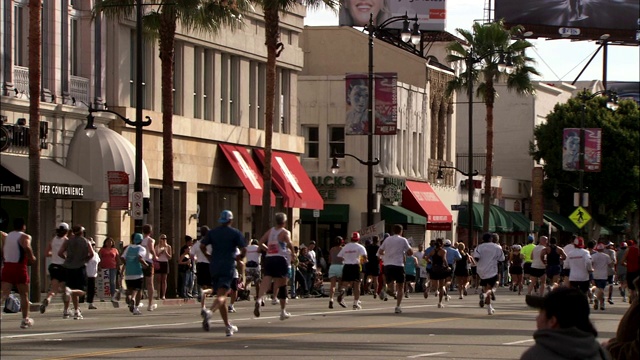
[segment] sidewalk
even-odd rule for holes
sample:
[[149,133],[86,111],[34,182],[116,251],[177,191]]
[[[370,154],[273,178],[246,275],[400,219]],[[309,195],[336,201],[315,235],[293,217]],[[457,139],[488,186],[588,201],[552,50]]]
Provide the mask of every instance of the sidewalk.
[[[154,303],[160,306],[176,306],[196,304],[199,302],[194,298],[185,300],[181,298],[172,298],[174,299],[158,300],[154,300]],[[62,312],[63,308],[63,304],[61,295],[57,294],[50,303],[47,308],[47,312],[52,311],[58,311]],[[97,297],[93,304],[99,309],[109,309],[114,307],[110,300],[106,300],[100,301]],[[30,306],[30,312],[39,313],[40,303],[32,303]],[[88,304],[86,301],[80,304],[79,306],[82,311],[87,310]],[[126,307],[123,295],[118,303],[119,307]],[[41,293],[41,299],[45,299],[47,295],[46,293]],[[148,304],[148,300],[144,299],[141,302]]]

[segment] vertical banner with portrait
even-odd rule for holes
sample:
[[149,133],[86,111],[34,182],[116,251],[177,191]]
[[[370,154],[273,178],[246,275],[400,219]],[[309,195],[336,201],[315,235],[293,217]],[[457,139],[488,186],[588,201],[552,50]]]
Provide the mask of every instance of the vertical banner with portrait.
[[375,124],[374,135],[396,135],[397,131],[397,73],[376,73],[375,76]]
[[109,204],[108,208],[111,210],[127,210],[129,207],[129,175],[123,171],[108,171],[107,174],[109,194]]
[[579,170],[580,165],[579,161],[580,147],[580,128],[564,128],[563,131],[562,163],[562,169],[566,171],[575,171]]
[[584,131],[585,136],[584,159],[584,171],[591,172],[601,172],[601,153],[602,133],[600,128],[585,128]]
[[346,95],[346,112],[345,131],[346,135],[367,135],[369,131],[368,114],[368,98],[369,94],[368,83],[368,74],[347,74],[345,79]]

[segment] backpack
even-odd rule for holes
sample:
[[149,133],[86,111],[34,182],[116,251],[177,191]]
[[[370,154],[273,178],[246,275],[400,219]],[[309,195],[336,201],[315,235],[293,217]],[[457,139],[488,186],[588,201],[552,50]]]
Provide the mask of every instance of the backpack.
[[7,313],[17,313],[21,311],[21,305],[19,297],[17,296],[13,293],[11,293],[7,298],[5,302],[4,312]]

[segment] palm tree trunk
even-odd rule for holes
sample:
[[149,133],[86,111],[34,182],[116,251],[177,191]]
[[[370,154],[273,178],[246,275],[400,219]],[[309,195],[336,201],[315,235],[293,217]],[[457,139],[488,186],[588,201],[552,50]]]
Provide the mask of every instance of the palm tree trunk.
[[[161,25],[159,32],[159,54],[161,61],[161,85],[163,133],[163,160],[162,165],[163,169],[162,188],[161,221],[159,229],[162,233],[166,234],[173,249],[178,249],[180,245],[179,238],[174,232],[174,216],[181,216],[174,213],[174,183],[172,129],[173,111],[174,113],[173,94],[174,52],[176,21],[175,13],[170,6],[163,8],[160,18]],[[176,279],[178,273],[176,262],[170,261],[170,275],[167,280],[167,295],[173,298],[176,294]]]
[[489,229],[490,212],[491,198],[491,184],[493,165],[493,118],[493,111],[495,95],[495,90],[493,84],[493,80],[489,79],[486,83],[485,103],[486,107],[486,163],[483,205],[483,231],[488,233]]
[[29,191],[28,231],[32,237],[31,243],[36,260],[31,266],[31,282],[30,290],[32,302],[40,302],[40,237],[39,233],[40,225],[40,129],[39,109],[40,103],[41,71],[41,21],[42,5],[41,0],[29,0],[29,31],[28,39],[29,47],[28,51],[29,79]]
[[278,3],[275,1],[268,1],[265,5],[265,37],[267,49],[266,84],[265,140],[264,148],[265,158],[263,172],[263,178],[264,186],[262,200],[262,213],[261,225],[258,232],[262,231],[266,231],[270,223],[271,197],[270,197],[272,186],[272,147],[273,125],[275,106],[276,72],[276,54],[279,30],[279,22]]

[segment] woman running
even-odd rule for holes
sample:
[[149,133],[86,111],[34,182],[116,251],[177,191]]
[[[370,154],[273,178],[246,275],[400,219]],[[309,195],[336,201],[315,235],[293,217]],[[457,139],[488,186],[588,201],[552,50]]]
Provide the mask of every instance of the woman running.
[[[56,236],[49,241],[45,250],[46,256],[51,258],[51,263],[48,268],[48,271],[51,279],[50,290],[40,306],[40,313],[44,313],[52,298],[59,292],[64,294],[65,282],[65,272],[63,267],[64,261],[58,254],[59,250],[63,243],[68,240],[69,225],[67,223],[61,222],[56,230]],[[69,297],[63,295],[63,301],[68,308]]]
[[405,264],[404,268],[405,272],[405,280],[404,297],[409,298],[408,293],[412,291],[414,284],[415,284],[418,264],[417,256],[407,256],[405,260]]
[[509,258],[509,272],[512,278],[513,292],[518,291],[518,295],[520,295],[523,287],[523,276],[524,272],[523,267],[524,257],[522,253],[521,254],[522,246],[520,245],[512,245],[512,251]]
[[[549,245],[543,250],[540,256],[545,261],[547,278],[550,280],[550,284],[546,291],[550,291],[558,286],[561,270],[562,270],[561,261],[566,259],[566,255],[563,249],[557,246],[557,240],[555,237],[551,237],[549,241]],[[545,259],[545,254],[546,256],[546,262]]]
[[338,254],[342,248],[343,240],[342,236],[337,236],[334,240],[331,248],[329,251],[329,259],[330,265],[328,275],[330,282],[330,289],[329,294],[330,298],[329,303],[329,308],[333,308],[334,298],[335,293],[336,285],[341,283],[342,273],[343,267],[343,263],[342,259],[338,257]]
[[[436,292],[436,296],[438,296],[438,308],[444,308],[442,301],[446,291],[445,286],[446,277],[450,276],[450,270],[446,258],[446,252],[443,247],[443,239],[439,237],[436,241],[436,248],[428,254],[428,260],[432,263],[431,284],[431,290]],[[424,295],[425,299],[428,298],[429,292],[425,290]]]
[[454,272],[459,293],[459,299],[463,299],[463,296],[467,296],[467,289],[469,281],[470,265],[475,264],[475,261],[471,255],[465,251],[465,244],[458,241],[457,246],[458,250],[461,256],[461,259],[456,261],[456,266]]

